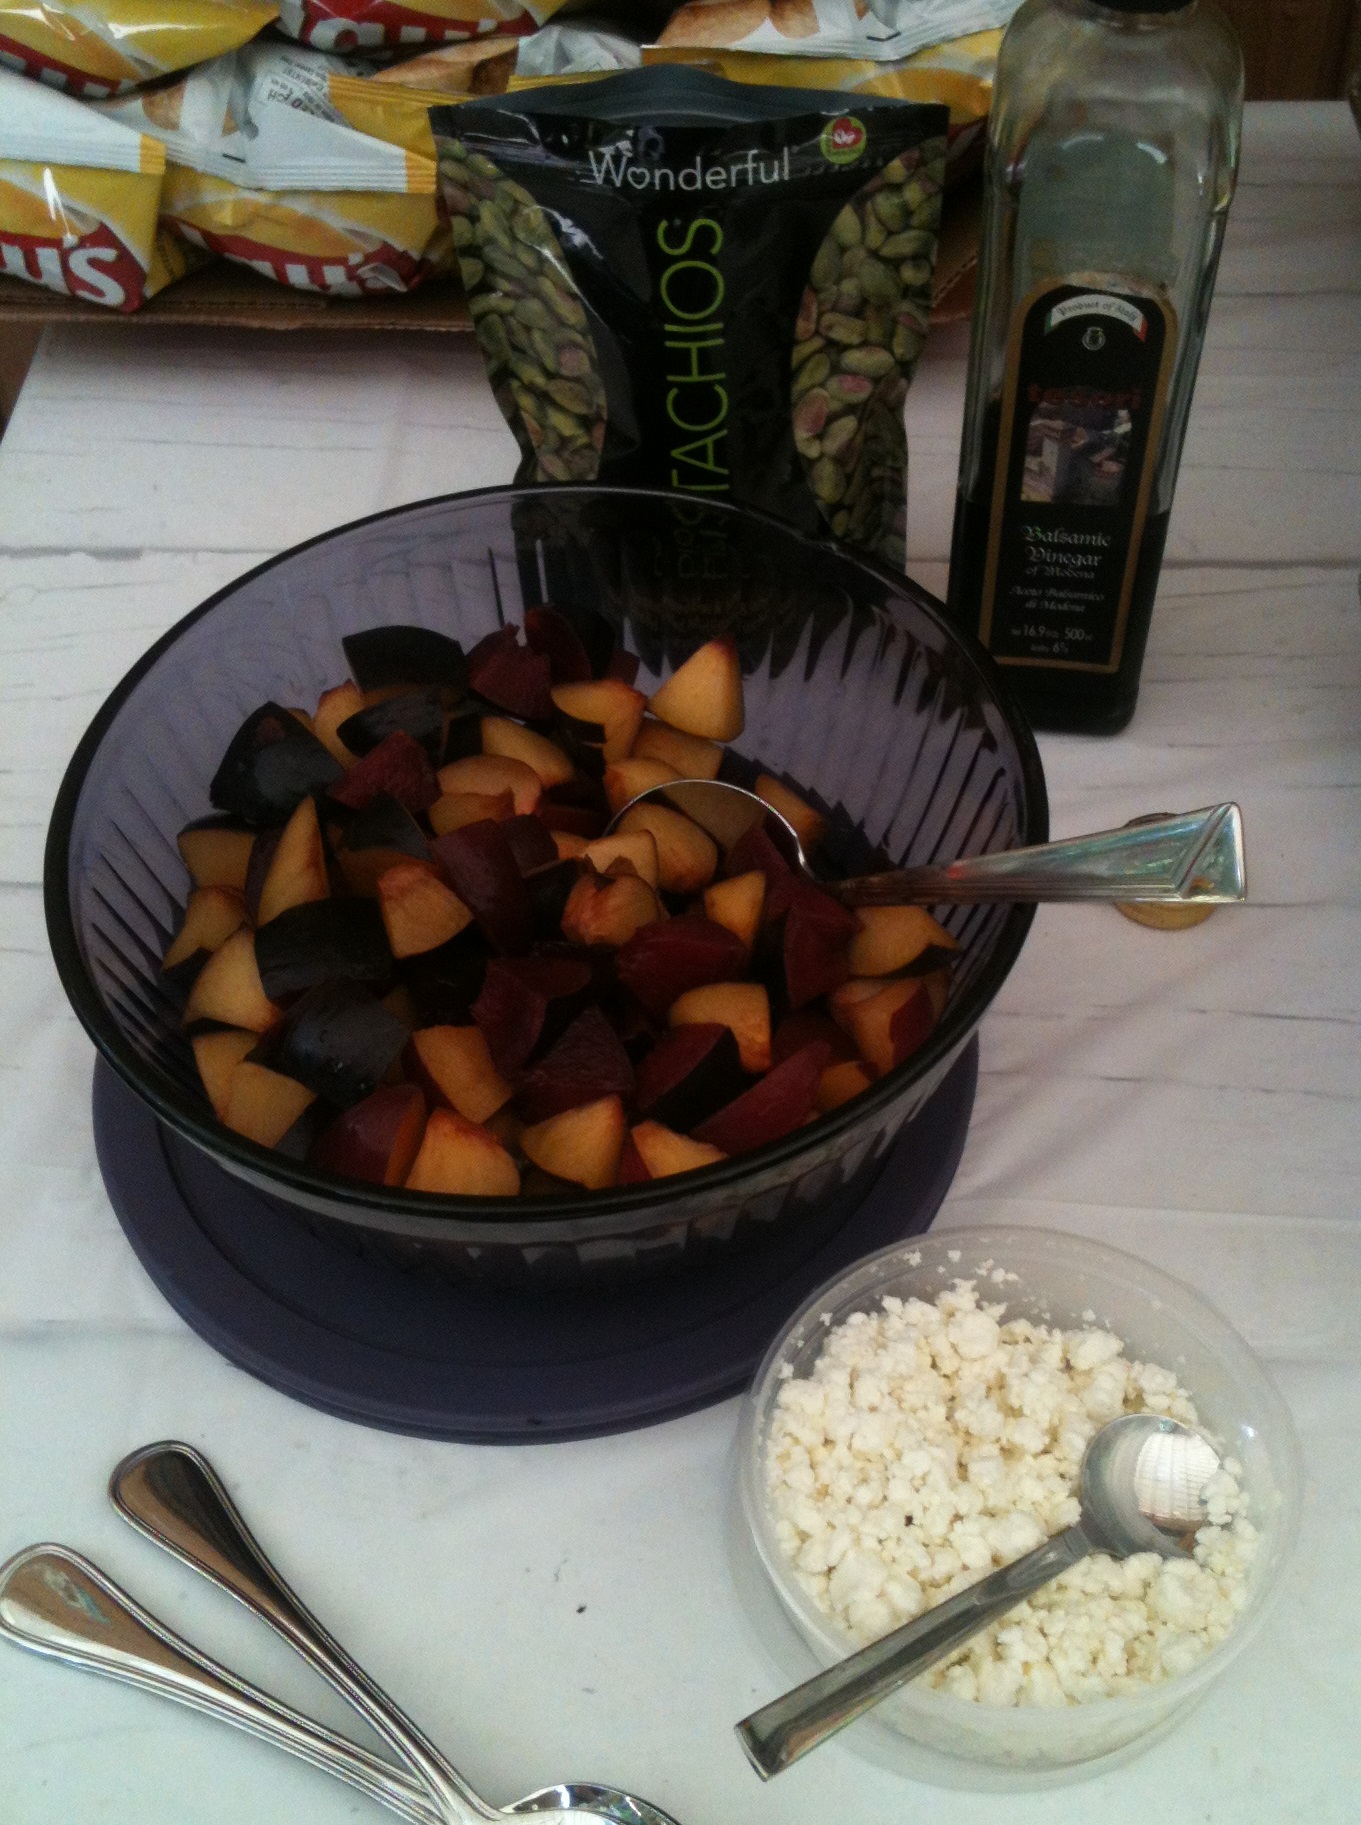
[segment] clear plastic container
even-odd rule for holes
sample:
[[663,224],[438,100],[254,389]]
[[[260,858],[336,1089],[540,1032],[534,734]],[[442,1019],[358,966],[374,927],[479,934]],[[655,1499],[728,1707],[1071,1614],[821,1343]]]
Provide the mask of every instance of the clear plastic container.
[[[1245,1342],[1196,1292],[1131,1255],[1069,1234],[1047,1230],[993,1227],[951,1231],[897,1245],[871,1256],[811,1297],[772,1345],[744,1403],[737,1444],[740,1501],[748,1535],[782,1611],[821,1667],[832,1664],[858,1646],[801,1588],[776,1539],[762,1469],[772,1412],[783,1379],[809,1375],[828,1330],[855,1312],[877,1310],[884,1294],[932,1300],[957,1278],[975,1278],[998,1266],[1019,1277],[988,1293],[1007,1304],[1007,1314],[1076,1329],[1094,1321],[1123,1339],[1129,1356],[1171,1368],[1192,1397],[1208,1435],[1242,1464],[1250,1518],[1260,1533],[1249,1596],[1235,1629],[1186,1675],[1149,1687],[1145,1693],[1053,1709],[969,1703],[912,1682],[849,1728],[842,1739],[872,1759],[942,1785],[1014,1789],[1055,1784],[1100,1773],[1185,1714],[1248,1644],[1271,1608],[1298,1531],[1304,1477],[1298,1442],[1287,1407]],[[791,1661],[776,1624],[747,1584],[747,1611],[786,1669]]]

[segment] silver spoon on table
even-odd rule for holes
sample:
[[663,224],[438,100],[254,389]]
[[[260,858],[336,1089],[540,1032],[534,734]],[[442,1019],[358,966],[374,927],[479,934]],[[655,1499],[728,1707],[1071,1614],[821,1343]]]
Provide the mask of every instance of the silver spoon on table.
[[1207,1520],[1205,1487],[1220,1468],[1220,1456],[1201,1434],[1174,1421],[1146,1413],[1120,1416],[1099,1430],[1089,1442],[1080,1467],[1080,1521],[1014,1561],[749,1715],[734,1727],[742,1747],[763,1780],[773,1776],[943,1658],[1044,1585],[1093,1552],[1106,1552],[1119,1559],[1150,1550],[1166,1558],[1190,1557],[1187,1537]]
[[[208,1461],[186,1444],[171,1441],[146,1446],[123,1460],[113,1471],[108,1491],[115,1507],[136,1529],[231,1594],[279,1634],[357,1710],[417,1776],[441,1825],[502,1825],[508,1814],[484,1801],[435,1746],[309,1612],[259,1547]],[[581,1782],[551,1787],[521,1803],[546,1825],[584,1825],[593,1820],[629,1825],[676,1825],[650,1803],[614,1789]]]
[[[0,1568],[0,1633],[17,1645],[173,1700],[238,1727],[349,1783],[377,1802],[422,1825],[440,1825],[441,1817],[421,1784],[410,1774],[278,1701],[208,1657],[143,1608],[89,1560],[65,1547],[46,1543],[22,1550]],[[601,1815],[619,1825],[674,1825],[666,1816],[644,1802],[629,1800],[623,1810],[610,1790],[578,1786],[539,1790],[513,1805],[506,1814],[542,1817],[543,1807],[561,1807],[569,1794],[593,1799]]]
[[[1206,904],[1242,901],[1246,895],[1241,814],[1236,804],[1226,803],[1201,810],[1158,817],[1116,829],[1045,844],[817,884],[846,906],[975,902],[1018,902],[1095,901]],[[747,789],[720,780],[676,780],[647,789],[621,808],[606,829],[612,835],[633,808],[654,801],[681,811],[703,827],[725,851],[752,827],[761,825],[792,868],[815,880],[794,827],[779,813]]]

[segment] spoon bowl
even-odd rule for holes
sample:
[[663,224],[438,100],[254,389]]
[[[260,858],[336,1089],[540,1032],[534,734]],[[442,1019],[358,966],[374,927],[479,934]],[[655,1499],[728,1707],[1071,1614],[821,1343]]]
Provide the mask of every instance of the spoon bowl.
[[1244,901],[1246,892],[1241,812],[1236,804],[1226,803],[1196,811],[1139,819],[1121,828],[1050,843],[828,882],[815,877],[793,824],[754,793],[727,781],[690,779],[664,782],[635,796],[611,820],[606,834],[613,833],[633,807],[653,800],[678,810],[705,829],[724,851],[759,824],[790,866],[847,906],[1092,900],[1130,903],[1151,902],[1204,905]]

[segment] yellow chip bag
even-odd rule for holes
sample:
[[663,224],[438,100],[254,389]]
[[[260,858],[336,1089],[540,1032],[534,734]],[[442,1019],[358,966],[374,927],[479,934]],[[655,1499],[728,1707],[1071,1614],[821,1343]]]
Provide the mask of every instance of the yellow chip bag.
[[0,64],[52,87],[91,99],[117,94],[217,56],[248,42],[279,15],[278,0],[93,0],[0,0]]
[[396,46],[412,47],[471,38],[486,34],[523,34],[535,32],[565,0],[281,0],[279,28],[302,42],[325,51],[346,52]]
[[907,101],[944,103],[950,107],[949,158],[953,161],[979,137],[990,108],[997,56],[1003,34],[1000,29],[980,32],[932,46],[896,61],[857,57],[768,52],[663,41],[643,48],[643,63],[679,63],[702,68],[733,81],[773,86],[837,89]]
[[434,147],[426,108],[442,97],[361,78],[349,60],[287,45],[256,44],[197,68],[177,83],[94,104],[91,109],[159,139],[169,159],[162,197],[162,221],[181,239],[290,286],[344,296],[410,289],[452,256],[450,238],[439,217]]
[[185,251],[157,233],[165,158],[164,149],[156,140],[101,118],[75,100],[0,69],[0,272],[63,294],[128,313],[187,267]]

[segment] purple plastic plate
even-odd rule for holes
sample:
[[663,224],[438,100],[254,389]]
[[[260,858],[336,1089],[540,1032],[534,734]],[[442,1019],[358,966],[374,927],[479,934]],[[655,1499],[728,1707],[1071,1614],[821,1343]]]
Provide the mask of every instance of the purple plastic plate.
[[677,1274],[596,1292],[524,1293],[417,1277],[392,1264],[351,1255],[318,1237],[288,1205],[254,1190],[163,1125],[101,1059],[93,1076],[94,1132],[99,1163],[115,1213],[148,1275],[184,1320],[225,1358],[292,1397],[336,1415],[396,1432],[483,1443],[564,1440],[620,1431],[689,1412],[744,1389],[773,1336],[815,1287],[870,1251],[929,1227],[958,1167],[976,1089],[976,1039],[895,1144],[871,1193],[838,1224],[832,1211],[811,1251],[797,1231]]

